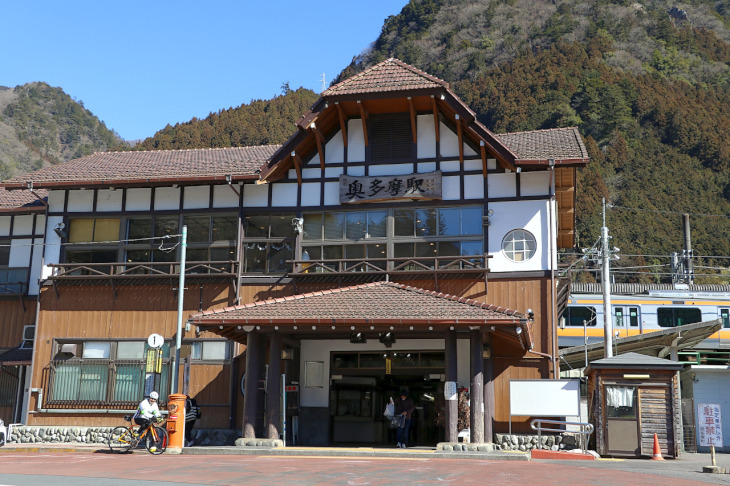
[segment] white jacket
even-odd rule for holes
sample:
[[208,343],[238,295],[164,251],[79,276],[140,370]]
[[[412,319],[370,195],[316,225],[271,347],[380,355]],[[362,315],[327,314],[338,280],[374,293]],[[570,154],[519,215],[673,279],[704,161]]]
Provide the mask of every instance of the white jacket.
[[144,399],[139,405],[137,410],[134,416],[134,418],[140,417],[144,419],[160,418],[161,416],[157,403],[151,404],[148,399]]

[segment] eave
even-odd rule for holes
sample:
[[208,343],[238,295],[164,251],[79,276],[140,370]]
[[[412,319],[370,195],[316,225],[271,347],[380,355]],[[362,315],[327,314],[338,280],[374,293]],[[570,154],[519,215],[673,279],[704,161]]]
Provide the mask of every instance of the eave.
[[25,182],[13,183],[0,183],[0,187],[10,190],[28,189],[28,182],[36,189],[58,190],[63,189],[96,188],[115,187],[113,188],[130,187],[168,186],[173,184],[184,185],[197,185],[203,183],[219,183],[255,181],[259,179],[259,174],[221,174],[223,175],[158,177],[150,178],[112,179],[106,179],[63,181],[35,181],[29,180]]

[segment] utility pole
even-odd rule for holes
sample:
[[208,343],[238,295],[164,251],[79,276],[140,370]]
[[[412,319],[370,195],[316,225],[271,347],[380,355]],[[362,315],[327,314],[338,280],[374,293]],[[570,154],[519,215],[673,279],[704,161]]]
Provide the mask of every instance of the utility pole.
[[693,270],[692,253],[691,238],[689,214],[686,213],[682,215],[683,221],[684,245],[684,249],[683,253],[684,263],[685,282],[689,285],[693,285]]
[[171,380],[170,385],[172,394],[179,393],[178,378],[178,370],[180,362],[181,340],[184,293],[187,240],[187,225],[182,226],[181,243],[181,258],[179,275],[178,292],[177,327],[175,353],[175,360],[172,367],[171,374]]
[[606,225],[606,220],[605,211],[606,207],[605,198],[603,198],[603,225],[601,229],[601,246],[602,268],[602,283],[604,307],[603,311],[604,317],[604,357],[608,358],[613,356],[613,337],[611,305],[610,259],[610,253],[608,229]]

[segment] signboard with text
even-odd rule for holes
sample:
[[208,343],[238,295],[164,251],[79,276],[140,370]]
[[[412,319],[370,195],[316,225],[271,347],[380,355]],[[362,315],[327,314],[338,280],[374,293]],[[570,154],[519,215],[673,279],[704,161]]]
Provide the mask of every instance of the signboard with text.
[[697,417],[699,442],[698,446],[711,446],[722,447],[723,443],[720,405],[716,404],[699,404]]
[[340,204],[353,204],[365,202],[374,202],[392,200],[411,200],[418,199],[422,200],[441,199],[442,195],[442,179],[440,170],[435,172],[389,176],[359,177],[347,175],[340,175],[339,179],[340,187]]

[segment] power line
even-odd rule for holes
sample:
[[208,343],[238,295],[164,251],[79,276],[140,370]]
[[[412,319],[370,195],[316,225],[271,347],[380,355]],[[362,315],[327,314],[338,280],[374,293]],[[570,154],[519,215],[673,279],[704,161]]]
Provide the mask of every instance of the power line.
[[638,208],[634,208],[609,204],[606,206],[612,209],[618,209],[635,211],[640,212],[646,212],[662,214],[676,215],[680,215],[687,214],[691,216],[711,217],[715,217],[726,218],[730,219],[730,214],[709,214],[701,213],[681,212],[661,210],[654,210]]

